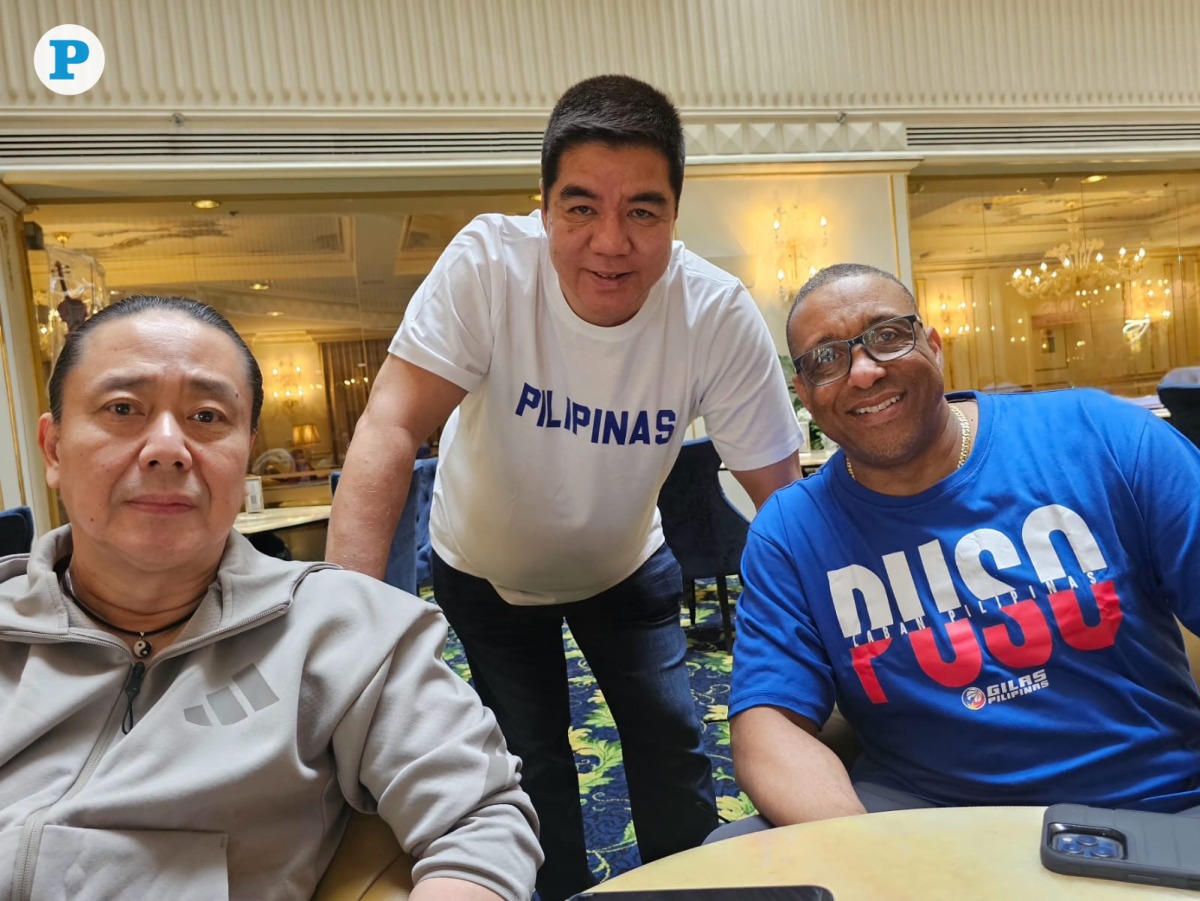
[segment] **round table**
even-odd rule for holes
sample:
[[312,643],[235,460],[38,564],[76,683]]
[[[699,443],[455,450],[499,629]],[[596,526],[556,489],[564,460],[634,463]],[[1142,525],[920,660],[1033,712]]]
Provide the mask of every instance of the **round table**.
[[1043,807],[982,807],[906,810],[841,818],[780,828],[742,836],[683,852],[630,871],[595,888],[596,893],[619,890],[797,884],[815,884],[827,887],[839,901],[1057,901],[1061,899],[1120,899],[1148,901],[1161,898],[1200,900],[1197,892],[1125,884],[1106,880],[1058,875],[1042,867],[1039,854]]

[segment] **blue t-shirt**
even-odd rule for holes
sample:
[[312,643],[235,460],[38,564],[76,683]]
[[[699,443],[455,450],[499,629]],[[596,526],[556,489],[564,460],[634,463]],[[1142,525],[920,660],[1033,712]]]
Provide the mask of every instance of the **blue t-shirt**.
[[1200,451],[1169,425],[1129,403],[1089,389],[1026,395],[972,395],[979,403],[979,437],[965,466],[919,495],[892,498],[861,487],[848,476],[840,453],[815,475],[774,494],[753,522],[744,557],[730,715],[761,705],[779,706],[823,724],[835,702],[857,731],[865,750],[852,775],[947,805],[1076,803],[1170,811],[1200,804],[1200,694],[1191,676],[1176,618],[1200,633]]

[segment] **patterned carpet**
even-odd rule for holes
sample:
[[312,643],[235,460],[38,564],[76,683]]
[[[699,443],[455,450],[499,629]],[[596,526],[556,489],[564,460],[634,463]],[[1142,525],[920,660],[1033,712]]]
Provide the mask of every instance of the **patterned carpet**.
[[[630,813],[619,739],[611,715],[589,669],[568,630],[564,627],[571,687],[572,725],[571,739],[580,773],[580,788],[591,867],[598,879],[604,880],[640,865]],[[690,642],[687,660],[695,703],[705,725],[705,745],[713,765],[719,815],[727,820],[736,820],[755,812],[751,803],[734,781],[729,749],[729,728],[726,720],[731,661],[721,642],[719,609],[715,587],[710,581],[697,584],[697,626],[693,629],[686,611],[680,617]],[[445,656],[452,669],[469,679],[469,667],[453,632]],[[736,578],[729,580],[731,602],[741,591]]]

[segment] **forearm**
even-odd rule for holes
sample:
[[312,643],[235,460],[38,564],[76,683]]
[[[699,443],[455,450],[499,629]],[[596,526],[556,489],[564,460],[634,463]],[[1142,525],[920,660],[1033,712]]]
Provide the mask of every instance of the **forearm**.
[[393,534],[407,498],[418,442],[403,428],[374,425],[364,416],[360,421],[348,452],[333,502],[326,547],[326,560],[380,579],[384,574]]
[[763,816],[777,826],[865,813],[841,760],[814,736],[791,720],[779,709],[762,707],[748,710],[734,718],[731,725],[735,777]]
[[409,896],[412,901],[504,901],[501,896],[482,886],[465,880],[441,877],[433,877],[417,882]]

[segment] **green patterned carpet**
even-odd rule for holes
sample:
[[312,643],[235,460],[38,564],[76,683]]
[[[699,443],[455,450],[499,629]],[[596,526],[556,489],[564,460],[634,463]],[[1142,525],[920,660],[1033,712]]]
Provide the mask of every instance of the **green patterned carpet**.
[[[634,836],[618,735],[609,711],[589,669],[568,630],[564,627],[571,690],[572,726],[571,741],[576,753],[590,862],[597,879],[603,880],[638,866],[640,861]],[[729,728],[726,720],[731,661],[720,640],[720,618],[715,589],[710,581],[697,585],[697,627],[692,629],[686,610],[680,618],[690,639],[687,659],[695,703],[705,725],[705,745],[713,764],[719,816],[727,820],[741,819],[755,810],[734,780],[729,750]],[[445,656],[452,668],[466,679],[470,671],[457,638],[451,633]],[[731,602],[741,591],[735,578],[729,580]]]

